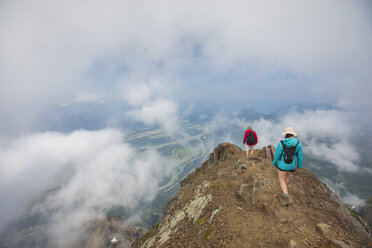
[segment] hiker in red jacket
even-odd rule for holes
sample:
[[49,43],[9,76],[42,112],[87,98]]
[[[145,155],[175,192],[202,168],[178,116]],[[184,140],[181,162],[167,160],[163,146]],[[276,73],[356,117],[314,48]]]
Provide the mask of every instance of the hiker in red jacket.
[[253,131],[251,126],[248,126],[246,131],[245,132],[244,136],[243,143],[246,144],[246,155],[248,159],[251,155],[252,157],[254,147],[257,143],[258,142],[257,135],[255,131]]

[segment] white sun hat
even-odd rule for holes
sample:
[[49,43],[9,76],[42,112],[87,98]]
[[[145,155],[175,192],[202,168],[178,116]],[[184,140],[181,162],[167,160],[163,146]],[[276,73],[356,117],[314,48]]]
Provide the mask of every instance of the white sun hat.
[[286,136],[284,135],[288,134],[291,134],[295,136],[297,136],[297,134],[292,127],[288,127],[286,128],[285,129],[283,133],[282,131],[282,135]]

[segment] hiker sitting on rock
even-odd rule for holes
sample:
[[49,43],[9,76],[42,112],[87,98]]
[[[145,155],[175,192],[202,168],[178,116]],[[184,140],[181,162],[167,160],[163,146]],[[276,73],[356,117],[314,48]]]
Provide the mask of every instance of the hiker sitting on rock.
[[284,140],[280,141],[277,147],[272,164],[273,166],[277,166],[278,170],[278,176],[280,185],[283,193],[282,197],[283,197],[285,201],[284,205],[288,205],[290,202],[288,191],[289,177],[289,172],[294,172],[296,169],[296,162],[297,164],[297,169],[301,169],[303,163],[302,144],[294,137],[298,135],[297,134],[292,127],[287,127],[283,133],[284,137]]
[[[257,143],[258,142],[257,135],[255,131],[253,131],[251,126],[248,126],[245,132],[244,136],[243,143],[246,144],[246,155],[248,159],[251,155],[252,157],[254,147]],[[250,155],[249,153],[250,151]]]

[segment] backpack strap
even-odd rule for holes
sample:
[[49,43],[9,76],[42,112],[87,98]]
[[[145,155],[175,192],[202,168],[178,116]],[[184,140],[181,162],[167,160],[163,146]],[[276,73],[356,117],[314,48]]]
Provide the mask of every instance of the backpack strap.
[[287,147],[284,143],[282,139],[281,142],[281,143],[283,147],[287,148]]
[[[281,140],[282,146],[286,147],[286,148],[288,147],[284,144],[283,140]],[[296,150],[297,148],[297,147],[300,142],[298,140],[298,142],[295,146]]]
[[[283,147],[283,152],[284,150],[284,149],[288,149],[288,148],[284,143],[282,139],[281,142],[281,143]],[[297,147],[300,142],[298,140],[298,142],[295,146],[295,153],[297,149]]]
[[300,142],[298,140],[298,142],[295,147],[295,152],[297,149],[297,147]]

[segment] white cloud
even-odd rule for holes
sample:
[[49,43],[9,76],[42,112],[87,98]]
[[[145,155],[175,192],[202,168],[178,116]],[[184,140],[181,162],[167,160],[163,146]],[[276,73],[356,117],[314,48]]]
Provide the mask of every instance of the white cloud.
[[351,206],[364,206],[366,201],[360,198],[356,195],[349,192],[348,192],[343,196],[341,196],[341,200],[342,202],[350,205]]
[[101,217],[104,211],[114,206],[136,207],[140,200],[151,201],[157,192],[160,180],[170,172],[174,162],[166,159],[154,152],[148,152],[139,156],[133,148],[123,142],[123,133],[117,130],[107,129],[98,131],[78,131],[68,134],[52,132],[42,133],[25,136],[4,145],[0,151],[0,199],[7,199],[7,205],[1,205],[1,229],[13,217],[17,216],[30,199],[38,194],[50,184],[56,182],[56,176],[60,177],[64,174],[65,179],[61,185],[63,187],[47,197],[40,205],[35,207],[52,212],[51,221],[49,227],[50,239],[53,247],[70,247],[76,239],[83,224],[93,219]]
[[165,99],[155,99],[154,101],[144,104],[141,108],[129,111],[128,114],[131,117],[136,120],[141,121],[148,125],[159,124],[164,130],[170,134],[173,134],[179,128],[178,117],[178,104],[173,101]]
[[[207,126],[214,136],[218,136],[219,140],[237,142],[238,145],[242,145],[243,135],[247,125],[250,124],[257,133],[259,141],[257,147],[262,147],[270,144],[276,146],[282,138],[282,133],[285,128],[289,126],[293,127],[299,135],[299,139],[303,144],[303,150],[312,157],[321,159],[335,165],[338,170],[349,172],[368,172],[369,170],[360,168],[360,154],[352,139],[356,134],[351,130],[358,130],[358,123],[355,119],[355,113],[333,110],[325,110],[305,111],[303,114],[293,110],[285,114],[277,120],[273,121],[264,119],[260,119],[249,123],[234,117],[230,115],[218,114]],[[240,128],[241,137],[236,138],[237,128]]]
[[[72,95],[82,92],[100,90],[117,92],[123,82],[115,79],[139,74],[141,78],[159,76],[169,80],[192,75],[210,75],[223,76],[234,68],[253,69],[254,73],[246,72],[247,80],[276,72],[309,77],[307,81],[283,83],[286,79],[278,81],[283,92],[295,89],[304,97],[310,94],[309,99],[334,99],[341,105],[355,105],[355,97],[363,105],[371,105],[368,94],[370,73],[372,32],[368,4],[362,1],[313,1],[309,2],[275,1],[264,2],[256,1],[215,1],[202,3],[194,0],[181,3],[167,0],[154,2],[128,1],[71,1],[55,2],[35,0],[31,1],[2,1],[0,11],[0,29],[3,34],[0,38],[0,112],[11,128],[13,122],[26,124],[38,120],[39,110],[56,101],[60,102]],[[193,83],[194,87],[183,84],[178,97],[184,101],[201,92],[208,92],[216,87],[208,78]],[[231,99],[245,91],[240,87],[232,91],[224,91],[215,98]],[[28,115],[11,115],[18,106]],[[141,92],[145,95],[137,95],[139,99],[146,99],[146,92]],[[133,97],[128,101],[137,104],[137,100]],[[270,94],[260,93],[265,99]],[[235,84],[227,80],[224,84]]]
[[[361,1],[310,1],[306,2],[280,1],[208,1],[202,2],[194,0],[179,2],[169,0],[155,1],[71,1],[22,0],[18,1],[1,1],[0,16],[0,115],[0,132],[8,135],[13,128],[27,131],[27,126],[41,120],[40,116],[46,106],[72,99],[76,102],[103,102],[103,96],[123,96],[132,109],[128,115],[147,124],[159,124],[170,133],[177,130],[180,101],[198,98],[229,102],[245,95],[248,90],[258,88],[257,84],[264,84],[256,93],[258,98],[270,105],[273,98],[285,98],[286,93],[292,94],[291,99],[335,102],[344,107],[371,107],[370,67],[372,59],[372,30],[368,3]],[[119,139],[120,133],[106,130],[97,132],[77,132],[67,135],[56,133],[35,134],[23,137],[5,147],[0,153],[1,187],[6,187],[7,197],[28,197],[26,193],[20,196],[16,189],[22,188],[21,192],[32,192],[45,186],[53,179],[49,177],[66,164],[73,164],[82,169],[89,163],[101,170],[100,156],[106,153],[124,161],[131,161],[131,154],[120,155],[114,151],[131,149]],[[253,123],[260,135],[260,144],[277,144],[282,129],[289,125],[296,128],[311,154],[323,157],[332,162],[341,170],[354,171],[358,168],[358,153],[350,143],[349,118],[339,111],[315,111],[302,114],[292,113],[285,116],[277,123],[263,120]],[[248,81],[238,84],[226,77],[237,67]],[[221,128],[226,123],[235,124],[245,130],[246,123],[221,117],[217,123]],[[218,138],[233,140],[234,136],[229,132]],[[336,143],[318,145],[321,140],[331,140]],[[219,82],[210,81],[208,75],[215,75]],[[368,111],[355,119],[367,118]],[[127,180],[143,180],[134,175]],[[267,85],[261,82],[261,78],[271,81]],[[287,74],[296,76],[287,82]],[[283,78],[276,79],[276,73]],[[26,187],[23,182],[29,182]]]
[[103,102],[104,104],[104,100],[105,96],[103,92],[84,92],[78,94],[73,101],[73,102],[78,103],[91,103],[96,102],[94,103],[99,103]]
[[136,84],[136,82],[141,80],[134,78],[130,78],[132,82],[127,84],[123,87],[122,94],[123,99],[128,102],[132,109],[127,112],[127,115],[137,121],[141,121],[147,125],[159,124],[168,134],[173,134],[177,131],[179,131],[179,115],[178,111],[179,107],[177,102],[173,98],[173,94],[176,90],[178,81],[170,81],[163,78],[153,78],[145,80],[145,82]]
[[366,204],[365,200],[364,200],[360,198],[356,195],[349,192],[347,188],[341,183],[334,183],[330,180],[326,178],[322,178],[322,181],[326,183],[329,188],[339,196],[342,202],[351,206],[363,206]]
[[273,122],[262,120],[256,121],[252,124],[260,134],[263,144],[272,144],[276,145],[282,137],[281,134],[285,127],[292,126],[299,135],[299,139],[303,142],[305,152],[313,157],[322,159],[336,166],[340,171],[357,172],[360,170],[360,156],[356,148],[352,142],[353,132],[350,130],[356,130],[355,120],[353,120],[354,114],[335,110],[318,110],[316,111],[306,111],[303,113],[293,112],[283,116],[278,122]]
[[59,106],[61,107],[65,107],[69,106],[69,103],[68,103],[62,102],[64,103],[60,103]]
[[147,102],[151,99],[152,93],[151,94],[151,89],[148,85],[144,84],[139,84],[141,85],[136,85],[132,88],[128,88],[123,91],[123,97],[132,105],[137,106]]

